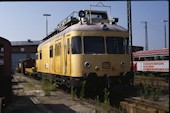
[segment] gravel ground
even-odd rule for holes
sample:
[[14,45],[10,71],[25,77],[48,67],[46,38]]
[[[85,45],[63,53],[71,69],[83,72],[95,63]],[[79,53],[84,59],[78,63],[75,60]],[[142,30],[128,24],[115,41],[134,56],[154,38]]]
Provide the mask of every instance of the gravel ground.
[[[4,113],[96,113],[100,111],[102,111],[102,109],[94,105],[84,101],[82,101],[68,94],[61,90],[59,90],[51,92],[49,96],[45,96],[44,92],[41,89],[38,81],[32,79],[19,74],[15,74],[14,76],[13,74],[13,89],[14,95],[13,100],[11,104],[5,108]],[[29,85],[31,81],[32,82],[34,83],[34,87],[28,87],[28,83]]]
[[[67,93],[60,89],[55,90],[57,91],[52,91],[49,96],[45,95],[45,94],[43,90],[41,90],[40,83],[40,81],[35,80],[31,78],[23,76],[23,75],[16,73],[17,74],[13,75],[13,94],[14,92],[13,100],[11,104],[5,108],[4,113],[109,113],[104,109],[91,102],[83,101],[77,98],[72,96],[71,94]],[[160,97],[159,101],[158,101],[154,103],[159,103],[159,104],[164,106],[167,107],[169,106],[169,94]],[[119,111],[117,113],[121,113],[121,111],[116,109],[115,110],[115,111]],[[110,113],[116,113],[114,112],[111,108],[112,112],[109,111],[109,112]]]

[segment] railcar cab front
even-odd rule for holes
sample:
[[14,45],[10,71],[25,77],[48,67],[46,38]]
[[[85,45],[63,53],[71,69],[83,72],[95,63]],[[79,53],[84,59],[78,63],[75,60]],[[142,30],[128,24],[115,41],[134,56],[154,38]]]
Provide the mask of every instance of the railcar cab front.
[[114,20],[109,19],[107,12],[107,11],[92,10],[82,10],[80,11],[79,12],[80,21],[82,22],[93,23],[100,23],[98,22],[102,23],[106,23],[115,24],[117,23],[119,19],[117,18],[113,18]]
[[44,42],[38,46],[38,58],[37,63],[39,76],[42,73],[46,73],[53,76],[57,84],[58,83],[69,85],[73,84],[73,86],[77,87],[81,86],[78,84],[83,80],[90,77],[96,78],[90,82],[94,84],[95,80],[100,82],[98,84],[102,85],[106,83],[106,79],[111,78],[111,80],[118,82],[121,78],[121,76],[128,76],[128,71],[130,71],[130,65],[129,42],[129,36],[128,31],[124,28],[120,26],[113,24],[119,22],[116,18],[114,22],[108,19],[108,16],[106,11],[84,10],[79,12],[80,22],[75,23],[67,17],[66,19],[61,22],[54,32],[50,34],[51,36],[44,38]]

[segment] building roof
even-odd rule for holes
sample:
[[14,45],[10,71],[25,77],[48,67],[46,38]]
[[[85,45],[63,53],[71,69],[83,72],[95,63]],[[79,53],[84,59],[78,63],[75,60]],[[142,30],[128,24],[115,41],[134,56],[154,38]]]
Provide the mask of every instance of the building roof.
[[29,40],[25,41],[11,41],[11,45],[14,46],[21,46],[34,45],[38,45],[42,42],[40,41],[34,41]]
[[133,53],[134,56],[145,55],[161,55],[159,54],[164,55],[168,55],[169,53],[169,48],[164,48],[162,49],[152,50],[138,51]]

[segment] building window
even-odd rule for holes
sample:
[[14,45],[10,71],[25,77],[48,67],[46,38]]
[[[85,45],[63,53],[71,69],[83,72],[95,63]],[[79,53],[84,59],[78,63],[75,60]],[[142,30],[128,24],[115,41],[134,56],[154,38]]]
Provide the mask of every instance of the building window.
[[0,65],[4,65],[4,49],[3,45],[0,45]]
[[23,48],[21,48],[20,51],[23,52],[26,50]]
[[4,48],[2,46],[0,49],[0,52],[4,52]]

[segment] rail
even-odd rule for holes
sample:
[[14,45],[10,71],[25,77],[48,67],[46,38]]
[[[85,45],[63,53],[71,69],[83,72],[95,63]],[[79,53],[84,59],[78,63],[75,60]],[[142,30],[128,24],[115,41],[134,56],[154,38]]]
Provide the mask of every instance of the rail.
[[129,99],[130,98],[126,99],[120,102],[121,107],[126,111],[128,112],[126,113],[138,113],[140,111],[142,113],[168,113],[169,111],[169,109],[161,106],[157,104],[150,102],[145,101],[131,98]]

